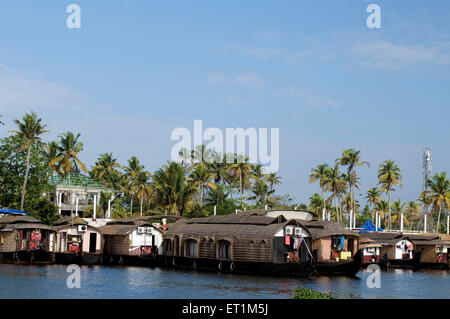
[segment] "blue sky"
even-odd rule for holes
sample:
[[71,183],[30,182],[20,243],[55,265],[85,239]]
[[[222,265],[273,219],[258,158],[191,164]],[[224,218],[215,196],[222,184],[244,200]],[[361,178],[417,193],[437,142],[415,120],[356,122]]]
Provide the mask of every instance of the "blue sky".
[[[68,130],[81,132],[85,148],[80,157],[91,166],[99,153],[112,151],[124,165],[130,156],[136,155],[152,172],[170,158],[170,151],[175,142],[170,140],[171,131],[178,126],[193,129],[193,120],[202,119],[204,127],[280,128],[280,173],[283,183],[279,193],[288,193],[305,203],[312,193],[319,191],[318,186],[307,182],[310,169],[323,162],[332,163],[344,148],[357,148],[372,166],[359,168],[362,183],[361,192],[376,184],[376,170],[383,160],[392,159],[402,168],[404,186],[393,194],[393,198],[416,199],[421,187],[421,152],[425,146],[430,146],[433,154],[433,172],[448,171],[449,146],[450,38],[450,2],[442,1],[174,1],[170,3],[158,1],[7,1],[0,2],[0,113],[7,125],[0,127],[0,136],[7,136],[13,119],[32,109],[40,115],[51,131],[47,136],[49,140]],[[368,29],[366,8],[371,2],[381,6],[382,29]],[[68,29],[66,7],[74,2],[81,7],[81,29]]]

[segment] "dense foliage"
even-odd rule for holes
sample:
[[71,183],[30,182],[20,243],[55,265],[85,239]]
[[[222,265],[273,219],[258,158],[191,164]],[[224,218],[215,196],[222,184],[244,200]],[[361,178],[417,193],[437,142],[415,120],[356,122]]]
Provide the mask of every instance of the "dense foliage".
[[305,288],[298,288],[293,291],[293,298],[296,299],[335,299],[332,294],[324,293]]

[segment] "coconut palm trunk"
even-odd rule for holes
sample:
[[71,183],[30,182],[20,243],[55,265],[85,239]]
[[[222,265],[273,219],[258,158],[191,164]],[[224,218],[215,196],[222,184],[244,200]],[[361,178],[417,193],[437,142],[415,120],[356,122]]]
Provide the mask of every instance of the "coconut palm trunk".
[[29,172],[29,166],[31,150],[31,143],[28,145],[26,163],[26,167],[23,186],[21,197],[21,199],[20,210],[23,210],[24,206],[24,202],[26,189],[28,176]]
[[133,199],[131,196],[130,205],[130,213],[132,217],[133,214]]
[[243,182],[242,176],[242,172],[241,170],[239,177],[240,175],[240,191],[241,201],[241,205],[243,205],[243,187],[242,183],[243,185],[242,180]]
[[390,231],[392,226],[391,223],[391,212],[390,197],[390,189],[388,192],[388,207],[389,221],[389,225],[388,227]]
[[442,209],[442,208],[443,207],[439,206],[438,214],[438,218],[437,223],[436,232],[439,233],[440,225],[440,220]]
[[142,218],[143,208],[143,195],[140,200],[140,215]]
[[325,210],[325,215],[323,216],[323,220],[327,219],[326,218],[327,213],[326,209],[325,198],[325,194],[324,187],[322,187],[322,196],[323,206],[323,210]]

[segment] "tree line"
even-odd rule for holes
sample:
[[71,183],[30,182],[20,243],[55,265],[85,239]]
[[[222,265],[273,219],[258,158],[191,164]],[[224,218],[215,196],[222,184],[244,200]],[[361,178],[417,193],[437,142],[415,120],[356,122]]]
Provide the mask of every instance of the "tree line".
[[[310,183],[318,182],[322,193],[316,193],[311,196],[309,205],[304,205],[321,216],[323,211],[332,215],[332,219],[341,222],[348,219],[350,210],[359,216],[360,226],[370,217],[375,225],[376,211],[380,214],[382,221],[382,227],[390,230],[395,228],[399,229],[402,212],[404,225],[411,230],[423,230],[424,213],[428,215],[430,225],[434,231],[445,231],[445,223],[441,225],[441,221],[448,211],[450,204],[450,183],[446,172],[437,173],[427,181],[427,190],[420,193],[417,200],[405,202],[399,199],[391,202],[391,195],[398,187],[402,187],[402,179],[401,170],[393,160],[386,160],[379,165],[377,186],[371,187],[367,190],[364,198],[366,202],[363,208],[361,202],[355,199],[355,190],[359,189],[361,185],[360,177],[357,176],[356,168],[363,166],[369,167],[369,162],[361,160],[361,154],[359,150],[347,149],[342,152],[341,157],[336,159],[333,166],[326,164],[321,164],[311,170],[309,179]],[[345,171],[341,172],[339,167],[344,167]]]
[[[226,163],[224,159],[230,156],[216,153],[201,144],[191,151],[182,150],[179,155],[179,161],[170,161],[152,173],[134,155],[122,166],[111,153],[100,154],[94,165],[88,169],[78,156],[84,150],[80,133],[66,132],[59,135],[57,140],[45,142],[41,139],[48,131],[47,126],[35,112],[25,113],[21,120],[13,120],[17,129],[9,131],[13,134],[1,140],[0,153],[2,161],[0,169],[0,203],[2,207],[16,208],[29,211],[48,221],[57,218],[56,210],[42,194],[56,194],[55,176],[59,176],[68,183],[69,191],[69,203],[72,203],[71,177],[81,174],[86,174],[106,186],[99,199],[99,217],[105,214],[108,201],[112,199],[112,216],[120,218],[157,213],[181,216],[208,216],[215,210],[217,214],[224,214],[249,208],[274,207],[288,207],[291,200],[288,195],[276,195],[275,187],[281,183],[281,178],[275,173],[265,173],[262,165],[249,163],[249,159],[243,155],[233,154],[234,163]],[[92,212],[92,206],[84,212],[87,218]],[[112,196],[111,189],[115,189],[120,196]]]

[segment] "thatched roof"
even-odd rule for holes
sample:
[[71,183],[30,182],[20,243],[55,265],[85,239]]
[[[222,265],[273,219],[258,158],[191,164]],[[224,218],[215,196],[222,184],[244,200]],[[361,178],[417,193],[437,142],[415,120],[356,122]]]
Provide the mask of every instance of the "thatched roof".
[[376,247],[381,248],[382,246],[374,240],[373,240],[369,238],[365,237],[360,239],[359,246],[360,249]]
[[241,216],[236,215],[213,216],[206,218],[196,218],[188,220],[180,220],[170,225],[171,226],[167,231],[166,237],[171,238],[175,236],[181,236],[185,238],[209,238],[232,237],[236,239],[248,239],[269,240],[281,229],[288,224],[297,224],[304,229],[308,229],[299,222],[294,220],[287,221],[282,219],[281,223],[278,223],[278,218],[272,218],[264,216]]
[[385,245],[391,246],[404,239],[407,240],[411,240],[409,235],[405,235],[399,232],[371,232],[369,233],[360,233],[360,236],[365,238],[369,238],[375,241],[380,244]]
[[355,232],[348,229],[342,224],[338,222],[324,221],[320,221],[314,220],[305,222],[306,227],[310,232],[313,238],[316,239],[334,235],[342,235],[351,236],[359,238],[360,236]]
[[5,227],[0,229],[0,231],[11,231],[17,229],[32,229],[51,230],[55,231],[55,229],[53,227],[46,225],[42,223],[13,223],[9,224],[5,224]]
[[41,223],[43,222],[39,220],[30,216],[18,215],[10,215],[8,216],[7,216],[0,218],[0,223],[10,224],[19,223]]
[[281,223],[287,221],[283,216],[277,217],[271,217],[256,215],[252,216],[240,214],[231,214],[229,215],[217,215],[208,217],[200,218],[194,218],[186,221],[187,224],[238,224],[261,225],[268,225],[277,222]]
[[75,217],[71,218],[70,216],[65,216],[63,217],[62,217],[53,223],[54,226],[67,225],[86,225],[89,223],[83,219],[79,217]]
[[154,227],[149,223],[142,220],[138,220],[131,224],[129,223],[112,223],[110,222],[105,225],[98,228],[99,231],[104,235],[112,235],[123,236],[127,235],[139,227],[151,227],[158,230],[158,231],[162,231]]

